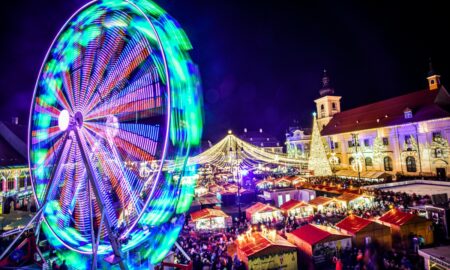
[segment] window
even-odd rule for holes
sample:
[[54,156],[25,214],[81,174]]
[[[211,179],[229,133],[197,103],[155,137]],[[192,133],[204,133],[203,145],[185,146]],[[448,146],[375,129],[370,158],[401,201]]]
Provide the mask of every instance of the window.
[[3,191],[3,179],[0,179],[0,191]]
[[291,198],[290,194],[286,194],[285,199],[286,197],[286,202],[288,202],[292,199]]
[[435,151],[435,158],[441,158],[443,157],[443,153],[442,149],[438,148],[436,148]]
[[369,139],[364,139],[364,146],[368,147],[369,145],[370,147],[370,143]]
[[334,145],[335,146],[333,141],[330,141],[330,149],[334,149]]
[[393,171],[392,160],[389,156],[385,156],[387,157],[384,157],[384,170],[387,171]]
[[387,137],[383,137],[382,139],[383,143],[384,146],[388,146],[389,145],[389,141]]
[[324,104],[321,104],[320,109],[321,107],[321,111],[324,111]]
[[333,102],[332,105],[332,109],[335,110],[336,110],[336,103]]
[[338,149],[339,147],[339,146],[338,142],[334,142],[335,145],[334,146],[335,149]]
[[348,147],[354,147],[354,144],[352,140],[349,140],[348,143]]
[[442,136],[441,132],[433,132],[432,135],[433,141],[435,141],[442,138]]
[[411,119],[413,116],[412,111],[405,111],[404,114],[404,118],[407,119]]
[[407,172],[416,172],[417,170],[416,165],[416,161],[414,157],[410,156],[409,156],[406,158],[406,162]]
[[367,158],[366,156],[365,161],[366,166],[373,166],[372,158],[368,157]]
[[278,195],[278,205],[280,205],[280,207],[283,203],[283,196],[282,195]]
[[25,178],[24,177],[20,177],[19,180],[19,188],[24,188],[25,186]]
[[351,157],[349,159],[349,165],[352,165],[354,161],[354,159],[355,158]]
[[10,179],[9,181],[8,179],[8,190],[14,190],[14,179]]
[[405,135],[404,141],[406,144],[410,144],[411,142],[411,136],[409,135]]
[[433,80],[431,80],[431,84],[434,84],[436,82]]

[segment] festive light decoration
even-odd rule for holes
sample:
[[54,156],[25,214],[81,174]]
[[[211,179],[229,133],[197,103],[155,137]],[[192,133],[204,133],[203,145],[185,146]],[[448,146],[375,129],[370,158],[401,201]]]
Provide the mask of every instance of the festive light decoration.
[[[239,153],[239,162],[241,170],[247,172],[251,170],[261,168],[265,164],[274,164],[284,166],[291,166],[300,168],[304,167],[308,162],[304,159],[296,159],[288,157],[286,154],[278,153],[273,153],[266,151],[262,148],[255,146],[240,139],[236,136],[230,133],[226,137],[205,151],[196,156],[188,158],[188,164],[212,164],[224,168],[230,165],[235,159],[234,155],[237,150]],[[173,166],[170,163],[168,167]]]
[[313,115],[313,128],[311,138],[311,146],[309,158],[308,163],[308,169],[313,172],[314,176],[327,176],[332,175],[332,172],[325,148],[320,133],[317,122],[316,115]]
[[[190,149],[199,144],[202,131],[200,80],[196,66],[188,55],[191,45],[184,32],[175,20],[150,0],[105,0],[90,2],[73,15],[60,31],[47,53],[36,84],[31,111],[29,129],[29,161],[32,182],[38,206],[43,208],[44,231],[53,246],[65,248],[80,254],[107,255],[113,253],[118,257],[123,253],[137,248],[143,250],[143,257],[154,263],[160,261],[167,253],[176,239],[193,196],[195,181],[182,181],[195,173],[195,166],[185,166]],[[173,160],[170,171],[164,169],[165,160]]]

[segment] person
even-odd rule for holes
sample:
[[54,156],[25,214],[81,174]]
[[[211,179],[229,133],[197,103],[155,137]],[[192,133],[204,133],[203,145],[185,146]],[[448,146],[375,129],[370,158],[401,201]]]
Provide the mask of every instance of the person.
[[54,270],[59,269],[58,264],[57,266],[56,260],[53,260],[52,264],[51,265],[51,269]]
[[61,270],[68,270],[68,265],[67,267],[66,262],[64,259],[63,262],[59,268]]

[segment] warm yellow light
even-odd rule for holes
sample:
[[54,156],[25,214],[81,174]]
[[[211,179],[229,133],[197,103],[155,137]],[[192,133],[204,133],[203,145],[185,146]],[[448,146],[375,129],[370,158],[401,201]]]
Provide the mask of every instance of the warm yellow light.
[[232,130],[228,130],[228,134],[232,134]]

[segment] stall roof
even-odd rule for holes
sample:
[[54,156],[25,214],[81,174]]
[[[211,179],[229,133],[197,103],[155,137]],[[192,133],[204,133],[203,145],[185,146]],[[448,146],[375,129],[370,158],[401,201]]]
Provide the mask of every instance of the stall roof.
[[316,206],[323,205],[331,202],[332,200],[333,202],[333,198],[327,197],[319,196],[309,201],[308,203],[313,205]]
[[[381,171],[364,171],[360,172],[360,178],[371,179],[380,179],[384,178],[389,175],[385,172]],[[345,177],[352,177],[356,178],[358,177],[358,173],[357,171],[349,170],[341,170],[336,172],[336,176]]]
[[291,200],[285,203],[280,206],[280,209],[284,211],[288,211],[297,207],[300,207],[309,206],[309,204],[303,201],[299,201],[294,199],[291,199]]
[[270,239],[269,237],[265,237],[261,232],[255,232],[251,234],[250,239],[249,239],[245,235],[242,241],[237,240],[235,241],[238,249],[239,249],[248,257],[256,254],[270,247],[276,246],[279,247],[284,247],[291,248],[295,250],[297,248],[285,239],[277,234],[275,234],[275,239]]
[[245,211],[253,215],[254,213],[265,212],[269,212],[278,211],[278,209],[277,208],[270,205],[261,203],[262,202],[257,202],[257,203],[246,209]]
[[397,209],[392,209],[379,218],[379,221],[390,224],[398,226],[401,226],[412,221],[413,220],[418,218],[422,219],[424,219],[416,215],[401,211]]
[[343,201],[347,202],[347,203],[356,199],[357,199],[363,195],[361,195],[352,193],[348,193],[346,192],[341,195],[335,198],[337,200]]
[[305,242],[311,245],[314,245],[320,242],[328,242],[351,237],[350,235],[344,234],[333,228],[324,226],[308,224],[301,227],[291,232],[291,234],[295,236]]
[[355,215],[350,215],[335,225],[338,227],[344,230],[353,234],[354,234],[360,231],[371,223],[373,222],[373,221],[359,217]]
[[218,217],[230,217],[221,210],[215,209],[203,209],[201,210],[200,210],[190,214],[191,216],[191,220],[195,222],[196,221],[202,219],[206,219]]

